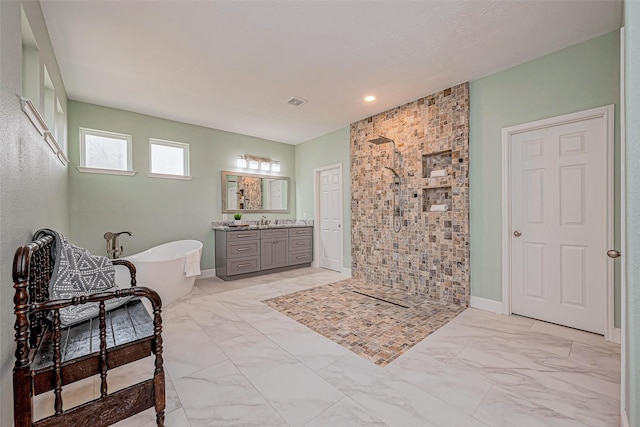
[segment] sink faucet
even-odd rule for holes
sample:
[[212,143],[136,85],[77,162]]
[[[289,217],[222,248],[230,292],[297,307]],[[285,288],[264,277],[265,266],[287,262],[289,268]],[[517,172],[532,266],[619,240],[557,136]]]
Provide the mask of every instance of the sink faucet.
[[261,218],[260,223],[260,225],[266,225],[268,224],[268,220],[267,220],[266,216],[263,215]]
[[106,232],[103,237],[107,242],[107,257],[110,259],[115,259],[123,254],[123,247],[119,245],[118,241],[120,234],[126,234],[133,237],[133,233],[126,231],[116,233],[110,232]]

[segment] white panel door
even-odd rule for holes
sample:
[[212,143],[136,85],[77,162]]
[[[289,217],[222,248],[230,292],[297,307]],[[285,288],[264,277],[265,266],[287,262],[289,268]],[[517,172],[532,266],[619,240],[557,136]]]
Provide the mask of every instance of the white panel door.
[[329,269],[340,272],[342,265],[342,226],[341,222],[342,214],[342,182],[340,168],[328,169],[330,170],[321,171],[319,175],[320,183],[319,187],[320,191],[320,240],[319,244],[320,254],[320,267]]
[[268,195],[267,199],[269,202],[269,206],[265,208],[274,210],[285,209],[283,206],[283,201],[282,180],[268,180],[267,183]]
[[512,264],[512,313],[518,314],[601,334],[605,331],[605,307],[607,283],[607,151],[604,119],[600,117],[520,133],[512,136],[511,166]]
[[227,188],[228,195],[227,193],[227,205],[226,209],[233,210],[239,209],[238,208],[238,203],[237,187]]

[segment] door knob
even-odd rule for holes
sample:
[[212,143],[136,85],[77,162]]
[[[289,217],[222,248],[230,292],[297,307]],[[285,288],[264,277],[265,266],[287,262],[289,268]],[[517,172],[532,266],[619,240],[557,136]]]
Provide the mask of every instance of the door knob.
[[515,237],[520,237],[522,235],[521,231],[517,230],[515,231],[513,232],[515,233],[513,233]]
[[621,255],[620,251],[613,249],[611,249],[607,251],[607,256],[614,259],[620,257]]

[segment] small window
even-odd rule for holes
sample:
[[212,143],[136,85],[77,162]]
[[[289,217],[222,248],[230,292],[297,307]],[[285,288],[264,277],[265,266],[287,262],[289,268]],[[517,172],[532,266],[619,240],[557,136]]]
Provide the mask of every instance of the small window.
[[136,173],[132,171],[132,137],[129,135],[90,129],[80,128],[80,172],[88,172],[132,175]]
[[189,179],[189,145],[185,143],[175,142],[157,139],[150,139],[149,174],[150,177],[188,179]]

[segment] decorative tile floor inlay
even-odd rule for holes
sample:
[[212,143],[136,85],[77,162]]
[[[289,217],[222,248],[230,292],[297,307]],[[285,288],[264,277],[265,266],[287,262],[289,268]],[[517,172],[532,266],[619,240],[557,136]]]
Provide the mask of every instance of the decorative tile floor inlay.
[[409,294],[403,291],[365,283],[354,278],[341,281],[265,300],[262,302],[366,359],[382,367],[390,363],[406,351],[465,310],[464,307],[446,302],[433,300],[421,295]]

